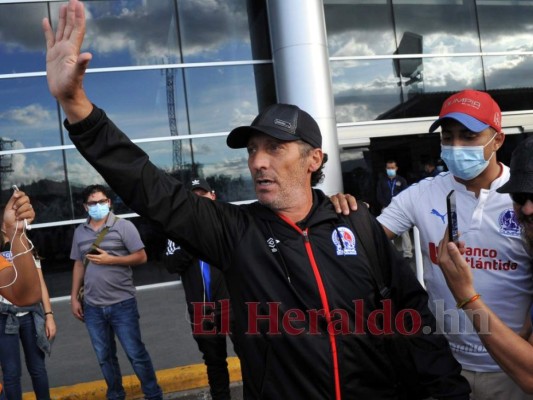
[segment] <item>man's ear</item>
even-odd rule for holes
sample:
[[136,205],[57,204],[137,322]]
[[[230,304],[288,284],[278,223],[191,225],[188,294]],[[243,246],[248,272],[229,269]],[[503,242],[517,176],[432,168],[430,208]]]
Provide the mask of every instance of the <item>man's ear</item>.
[[311,155],[311,162],[309,168],[310,172],[314,172],[318,170],[321,166],[323,161],[324,155],[322,149],[318,148],[316,148],[312,150]]
[[503,144],[505,140],[505,133],[502,131],[501,131],[497,133],[494,139],[494,141],[497,146],[496,145],[496,150],[498,150]]

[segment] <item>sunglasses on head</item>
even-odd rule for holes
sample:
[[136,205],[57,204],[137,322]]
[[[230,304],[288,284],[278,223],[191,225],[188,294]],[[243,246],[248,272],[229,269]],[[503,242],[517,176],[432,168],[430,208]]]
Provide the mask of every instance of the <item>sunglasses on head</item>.
[[522,206],[529,200],[529,201],[533,202],[533,193],[510,193],[511,197],[514,202]]

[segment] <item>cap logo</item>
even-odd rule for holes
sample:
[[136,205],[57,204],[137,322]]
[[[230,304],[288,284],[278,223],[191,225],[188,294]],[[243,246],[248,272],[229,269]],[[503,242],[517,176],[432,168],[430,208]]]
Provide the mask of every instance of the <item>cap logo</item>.
[[274,122],[274,124],[282,127],[286,129],[291,130],[293,129],[291,123],[280,119],[275,119]]
[[200,181],[198,180],[193,180],[192,183],[193,187],[195,185],[199,185],[200,183]]
[[454,99],[452,100],[447,102],[446,107],[448,107],[455,103],[459,103],[478,109],[480,109],[481,105],[482,104],[478,101],[473,100],[469,98],[463,97],[464,98]]

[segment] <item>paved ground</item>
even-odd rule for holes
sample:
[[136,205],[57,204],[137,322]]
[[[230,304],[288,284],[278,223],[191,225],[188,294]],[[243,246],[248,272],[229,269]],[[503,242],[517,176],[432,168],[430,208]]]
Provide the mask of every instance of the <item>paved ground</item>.
[[[172,400],[176,399],[187,400],[207,400],[211,399],[207,388],[200,389],[180,392],[170,393],[165,396],[165,400]],[[243,400],[242,391],[242,383],[233,383],[231,386],[231,394],[232,400]]]
[[[185,371],[190,366],[204,363],[191,334],[191,329],[186,319],[186,307],[183,289],[176,281],[144,288],[137,293],[142,335],[156,370],[178,374],[169,378],[172,388],[180,388],[181,380],[185,380]],[[58,331],[53,347],[51,357],[46,360],[51,389],[68,386],[73,394],[82,389],[78,385],[86,383],[95,387],[102,384],[102,376],[84,324],[71,315],[69,298],[56,298],[52,300]],[[119,345],[119,360],[123,376],[133,375],[133,371],[125,355]],[[32,392],[31,383],[27,371],[23,368],[23,392]],[[200,387],[206,385],[205,381],[187,377],[189,387]],[[180,397],[168,397],[169,399],[176,398],[202,399],[204,395],[200,392]],[[228,354],[235,357],[231,343],[228,339]],[[81,399],[87,397],[71,397]],[[25,400],[32,397],[25,396]]]

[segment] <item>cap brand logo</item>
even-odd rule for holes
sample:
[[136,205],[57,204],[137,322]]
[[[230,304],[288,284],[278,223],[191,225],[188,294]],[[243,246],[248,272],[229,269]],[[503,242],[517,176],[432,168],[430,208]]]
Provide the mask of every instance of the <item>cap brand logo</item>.
[[195,185],[199,185],[200,183],[200,181],[198,180],[193,180],[192,183],[193,187]]
[[455,104],[459,103],[478,109],[481,107],[481,103],[478,101],[473,100],[469,98],[461,98],[457,99],[454,99],[450,101],[446,104],[446,107],[449,107]]
[[275,119],[274,122],[274,124],[285,128],[288,129],[292,129],[292,124],[289,122],[283,120],[277,119]]

